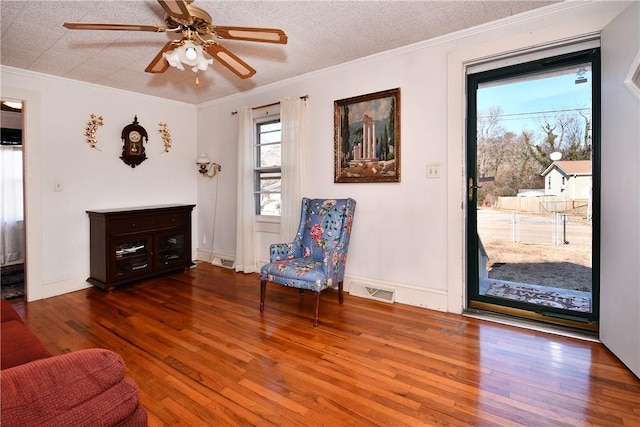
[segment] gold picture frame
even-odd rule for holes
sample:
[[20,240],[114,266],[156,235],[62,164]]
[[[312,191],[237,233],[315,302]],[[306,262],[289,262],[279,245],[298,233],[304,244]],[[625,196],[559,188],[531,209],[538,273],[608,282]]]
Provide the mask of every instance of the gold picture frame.
[[400,88],[396,88],[365,95],[334,101],[334,183],[345,183],[400,182]]

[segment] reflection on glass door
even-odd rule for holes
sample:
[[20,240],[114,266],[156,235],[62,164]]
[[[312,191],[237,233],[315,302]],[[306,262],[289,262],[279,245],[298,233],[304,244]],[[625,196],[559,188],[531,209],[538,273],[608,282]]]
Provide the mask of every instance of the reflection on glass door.
[[598,284],[599,152],[599,53],[598,49],[469,75],[467,149],[468,188],[468,307],[499,312],[592,330],[597,329],[598,307]]

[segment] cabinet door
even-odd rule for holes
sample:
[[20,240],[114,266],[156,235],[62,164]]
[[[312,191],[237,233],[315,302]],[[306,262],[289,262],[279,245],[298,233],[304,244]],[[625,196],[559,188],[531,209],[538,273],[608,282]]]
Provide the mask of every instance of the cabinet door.
[[151,249],[152,240],[150,236],[140,236],[138,237],[133,237],[118,239],[112,241],[110,250],[111,264],[111,280],[115,282],[137,276],[146,274],[152,271],[152,253]]
[[157,270],[168,269],[179,267],[184,267],[189,260],[187,260],[186,239],[186,230],[176,230],[157,234],[156,239],[156,247],[155,266]]

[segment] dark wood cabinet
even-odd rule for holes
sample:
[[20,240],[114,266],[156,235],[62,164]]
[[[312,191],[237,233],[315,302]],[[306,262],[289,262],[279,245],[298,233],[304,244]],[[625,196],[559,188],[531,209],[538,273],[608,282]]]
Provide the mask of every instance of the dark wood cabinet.
[[111,290],[116,286],[182,269],[188,268],[192,265],[191,248],[191,214],[195,205],[163,205],[124,209],[86,211],[90,219],[90,276],[86,281],[103,289]]

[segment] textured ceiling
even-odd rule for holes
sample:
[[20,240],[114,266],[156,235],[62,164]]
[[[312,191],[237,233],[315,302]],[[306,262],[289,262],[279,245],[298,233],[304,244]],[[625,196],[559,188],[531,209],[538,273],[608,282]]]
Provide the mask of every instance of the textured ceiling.
[[66,21],[164,25],[164,11],[157,1],[14,1],[0,0],[1,31],[0,64],[8,66],[68,78],[194,104],[198,104],[345,62],[432,38],[548,5],[558,1],[229,1],[213,1],[197,0],[193,4],[205,10],[212,16],[214,25],[280,28],[288,34],[289,44],[277,45],[240,41],[225,41],[221,43],[257,70],[257,74],[248,80],[242,80],[216,62],[207,71],[199,72],[199,85],[195,85],[195,75],[191,70],[181,71],[171,68],[162,74],[145,74],[144,69],[168,40],[178,37],[174,34],[145,32],[68,30],[61,25]]

